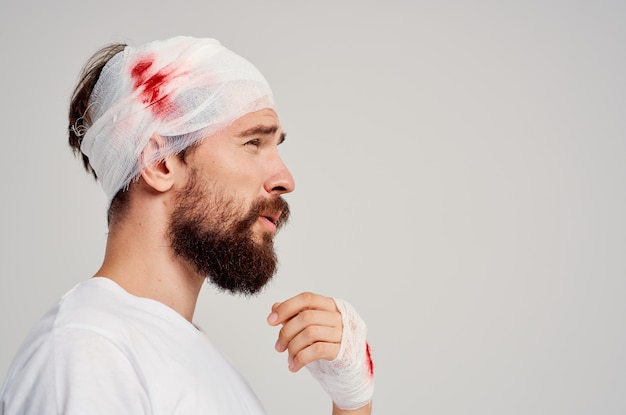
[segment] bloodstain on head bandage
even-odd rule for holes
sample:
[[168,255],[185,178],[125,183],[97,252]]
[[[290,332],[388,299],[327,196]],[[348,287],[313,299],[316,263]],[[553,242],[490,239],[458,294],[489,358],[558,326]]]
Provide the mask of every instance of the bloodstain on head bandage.
[[[154,58],[149,58],[139,61],[131,70],[131,75],[134,81],[134,88],[139,91],[141,101],[151,110],[156,117],[162,117],[169,111],[174,109],[167,93],[167,84],[171,82],[176,75],[176,68],[166,68],[160,69],[156,74],[149,74],[149,70],[152,66],[154,62]],[[180,72],[181,77],[186,72]]]
[[[92,123],[87,128],[80,149],[88,158],[110,202],[118,191],[125,188],[139,176],[144,167],[178,153],[203,138],[221,130],[248,113],[267,108],[275,109],[272,93],[263,75],[248,61],[224,47],[216,40],[179,36],[165,40],[152,42],[138,47],[129,46],[109,60],[103,69],[90,97],[88,110]],[[141,155],[153,134],[162,137],[163,144],[147,157]]]

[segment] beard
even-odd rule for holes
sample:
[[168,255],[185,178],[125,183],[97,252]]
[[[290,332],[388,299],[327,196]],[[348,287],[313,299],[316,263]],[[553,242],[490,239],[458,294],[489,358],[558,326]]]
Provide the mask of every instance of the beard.
[[274,248],[272,234],[264,232],[260,241],[255,241],[252,228],[262,214],[282,212],[275,225],[278,230],[288,221],[289,209],[287,202],[277,195],[269,199],[262,198],[254,201],[247,213],[242,214],[241,206],[235,198],[228,198],[223,190],[216,189],[212,195],[199,185],[196,174],[192,173],[188,183],[178,196],[177,205],[172,214],[168,232],[172,249],[175,254],[193,267],[199,275],[206,278],[222,290],[235,294],[251,295],[257,293],[271,280],[277,269],[277,258]]

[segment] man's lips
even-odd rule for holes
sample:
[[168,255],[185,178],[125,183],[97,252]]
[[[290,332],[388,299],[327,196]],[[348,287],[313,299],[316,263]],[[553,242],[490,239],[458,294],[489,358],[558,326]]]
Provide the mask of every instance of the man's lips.
[[279,212],[271,213],[265,213],[261,215],[266,218],[274,224],[277,225],[282,212],[278,211]]
[[270,226],[269,226],[274,233],[277,230],[280,225],[279,220],[282,213],[283,212],[280,211],[276,212],[265,212],[260,215],[260,217],[264,219],[272,225]]

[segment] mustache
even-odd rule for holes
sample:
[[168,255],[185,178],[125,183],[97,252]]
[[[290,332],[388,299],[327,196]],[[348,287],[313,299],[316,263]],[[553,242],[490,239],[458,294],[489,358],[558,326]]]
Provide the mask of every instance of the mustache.
[[244,219],[240,224],[240,230],[247,229],[252,226],[261,215],[274,214],[281,213],[278,219],[275,223],[277,229],[281,229],[288,221],[291,214],[289,204],[281,197],[280,196],[267,199],[259,199],[254,201],[248,213]]

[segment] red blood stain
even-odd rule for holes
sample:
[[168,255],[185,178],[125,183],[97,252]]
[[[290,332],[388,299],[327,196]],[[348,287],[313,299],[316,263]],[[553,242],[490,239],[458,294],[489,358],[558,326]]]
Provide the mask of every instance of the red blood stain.
[[374,374],[374,366],[373,362],[371,358],[370,350],[370,346],[366,340],[366,364],[368,368],[370,378],[373,378]]
[[139,91],[139,98],[144,105],[151,108],[155,116],[163,116],[167,113],[172,110],[172,104],[168,94],[169,88],[166,88],[167,84],[176,76],[175,69],[167,66],[150,75],[150,69],[154,63],[154,56],[148,56],[135,64],[131,70],[131,75],[134,81],[133,87]]

